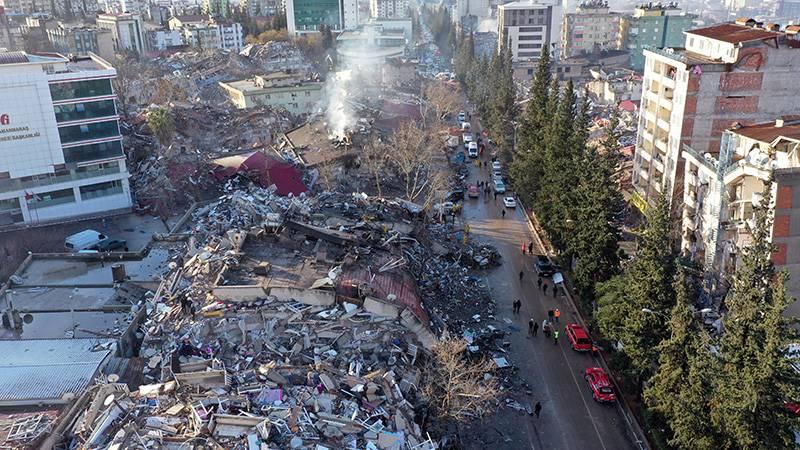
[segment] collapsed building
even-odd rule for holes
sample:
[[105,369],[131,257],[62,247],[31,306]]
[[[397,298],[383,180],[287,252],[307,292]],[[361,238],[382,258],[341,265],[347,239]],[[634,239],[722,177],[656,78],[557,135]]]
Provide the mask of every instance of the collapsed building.
[[[505,363],[501,344],[480,347],[482,333],[502,337],[501,331],[479,321],[493,316],[493,305],[479,272],[499,262],[495,249],[464,238],[460,224],[427,224],[420,219],[421,208],[407,201],[370,197],[364,194],[277,195],[276,187],[240,186],[229,181],[221,198],[193,206],[167,235],[158,235],[141,254],[31,255],[0,293],[5,336],[12,339],[7,358],[22,369],[0,363],[0,383],[16,396],[0,398],[0,423],[4,424],[4,445],[14,448],[165,449],[194,448],[305,448],[434,449],[439,444],[426,431],[425,408],[418,388],[424,377],[421,363],[440,333],[468,336],[474,351],[484,351]],[[20,370],[41,375],[26,384],[40,389],[22,389],[6,384],[20,377]],[[66,359],[78,364],[65,371]],[[18,408],[5,415],[3,407]],[[65,357],[51,358],[54,351]]]

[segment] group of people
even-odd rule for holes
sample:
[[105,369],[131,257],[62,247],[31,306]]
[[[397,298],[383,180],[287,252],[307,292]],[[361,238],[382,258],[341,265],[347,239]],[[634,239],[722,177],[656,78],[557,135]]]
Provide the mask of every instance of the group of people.
[[[554,342],[554,344],[558,344],[559,334],[559,330],[553,325],[552,316],[551,319],[543,319],[541,327],[543,332],[547,338],[550,338],[551,334]],[[530,318],[528,323],[529,327],[529,335],[535,338],[538,334],[539,326],[538,322],[531,318]],[[559,318],[560,316],[560,311],[556,310],[558,313]],[[548,313],[553,313],[553,311],[549,311]]]
[[[543,292],[545,296],[547,295],[549,287],[548,283],[545,280],[544,282],[540,276],[538,279],[537,277],[537,285]],[[558,294],[558,287],[555,283],[553,286],[553,297],[556,297]]]

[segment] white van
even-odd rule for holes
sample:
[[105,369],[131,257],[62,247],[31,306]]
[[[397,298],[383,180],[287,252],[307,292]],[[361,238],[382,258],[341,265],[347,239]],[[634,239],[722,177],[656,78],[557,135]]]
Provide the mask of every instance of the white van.
[[471,130],[471,124],[468,122],[462,122],[461,125],[461,130],[466,132]]
[[474,142],[469,142],[468,145],[468,156],[471,158],[478,158],[479,155],[478,148],[477,144]]
[[95,230],[88,229],[67,237],[65,240],[65,249],[70,252],[78,252],[82,250],[86,250],[96,245],[101,241],[107,238],[107,236]]

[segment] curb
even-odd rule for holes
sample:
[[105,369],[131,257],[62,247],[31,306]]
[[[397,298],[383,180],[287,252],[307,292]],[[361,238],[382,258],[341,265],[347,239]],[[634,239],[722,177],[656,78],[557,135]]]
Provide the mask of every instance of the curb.
[[[651,450],[643,430],[633,414],[624,396],[620,395],[616,403],[626,423],[628,429],[632,436],[634,446],[638,446],[639,450]],[[539,246],[544,250],[551,262],[553,257],[548,254],[544,241],[541,237],[534,223],[538,224],[538,220],[533,212],[528,209],[520,199],[516,200],[522,208],[525,215],[530,234],[533,236]],[[577,307],[571,293],[565,284],[563,291],[568,302],[573,314],[584,328],[588,330],[584,319]],[[603,369],[609,376],[617,392],[621,393],[622,391],[601,353],[600,356],[590,355],[593,360],[599,362]]]

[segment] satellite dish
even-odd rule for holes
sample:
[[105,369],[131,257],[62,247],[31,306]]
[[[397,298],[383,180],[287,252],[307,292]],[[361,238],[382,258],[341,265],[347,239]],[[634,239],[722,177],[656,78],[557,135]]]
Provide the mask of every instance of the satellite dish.
[[23,322],[27,324],[28,324],[32,323],[34,318],[32,314],[24,314],[22,318]]
[[110,394],[105,398],[103,402],[104,406],[108,407],[109,406],[115,401],[115,397],[114,394]]
[[118,382],[120,378],[119,375],[115,374],[112,373],[107,376],[107,379],[109,383],[116,383]]

